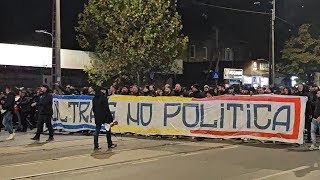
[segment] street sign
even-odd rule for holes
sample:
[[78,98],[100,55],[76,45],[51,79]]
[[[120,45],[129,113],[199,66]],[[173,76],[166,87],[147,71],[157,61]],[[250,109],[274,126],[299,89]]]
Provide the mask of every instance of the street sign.
[[244,70],[240,69],[224,68],[224,79],[240,80],[242,80],[243,76],[243,71]]
[[212,79],[219,79],[219,72],[212,72]]

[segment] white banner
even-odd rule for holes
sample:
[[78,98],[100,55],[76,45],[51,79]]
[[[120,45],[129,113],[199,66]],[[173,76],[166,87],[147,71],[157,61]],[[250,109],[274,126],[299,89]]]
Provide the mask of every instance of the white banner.
[[[212,98],[198,99],[175,97],[147,97],[125,96],[111,96],[109,100],[109,106],[115,118],[120,124],[112,128],[113,132],[123,133],[127,132],[136,133],[144,135],[177,135],[212,138],[247,138],[263,140],[271,140],[292,143],[303,143],[304,116],[307,99],[305,97],[287,96],[220,96]],[[95,130],[94,117],[91,106],[92,97],[88,96],[54,96],[54,107],[53,126],[58,129],[63,129],[67,131]]]

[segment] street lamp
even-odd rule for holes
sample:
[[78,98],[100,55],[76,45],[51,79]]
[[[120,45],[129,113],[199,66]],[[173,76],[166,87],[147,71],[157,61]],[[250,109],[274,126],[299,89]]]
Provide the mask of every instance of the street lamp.
[[49,31],[43,30],[35,30],[36,33],[41,33],[49,35],[52,37],[52,60],[51,79],[52,84],[53,88],[55,83],[61,83],[61,62],[60,58],[61,42],[61,35],[60,16],[60,0],[53,0],[52,3],[52,9],[53,7],[52,16],[52,33],[47,32]]
[[[276,0],[272,0],[272,2],[271,2],[273,6],[271,16],[271,62],[270,64],[271,72],[268,73],[271,73],[271,76],[269,80],[269,85],[275,86],[275,29],[276,11]],[[255,3],[254,1],[254,5],[260,5],[261,3],[260,1],[256,1]],[[270,82],[271,80],[271,84]]]
[[52,61],[52,69],[51,73],[52,77],[52,85],[54,88],[54,84],[57,83],[61,84],[61,62],[60,58],[61,42],[61,34],[60,15],[60,0],[53,0],[53,2],[52,9],[53,7],[52,16],[52,48],[52,56],[53,54]]
[[272,82],[271,84],[274,88],[275,82],[275,27],[276,11],[276,0],[273,0],[272,5],[273,3],[272,16],[272,36],[271,34],[272,38],[272,78],[271,76]]
[[52,33],[47,32],[49,31],[43,30],[35,30],[36,33],[41,33],[50,35],[52,37],[53,36]]

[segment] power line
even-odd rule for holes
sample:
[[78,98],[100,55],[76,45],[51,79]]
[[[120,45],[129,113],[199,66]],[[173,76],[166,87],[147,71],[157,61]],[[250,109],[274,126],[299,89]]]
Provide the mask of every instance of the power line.
[[228,10],[233,11],[235,11],[249,13],[260,14],[267,15],[271,15],[271,13],[268,13],[259,11],[255,11],[240,9],[233,8],[221,6],[214,5],[210,4],[202,3],[196,3],[203,6],[207,6],[216,8]]
[[[211,7],[216,8],[228,10],[233,11],[248,13],[258,14],[267,15],[272,15],[272,13],[263,12],[259,11],[254,11],[241,9],[233,8],[222,6],[215,5],[211,4],[201,3],[196,3],[199,5]],[[292,26],[296,26],[292,24],[286,20],[281,18],[277,16],[276,17],[276,18],[285,23]]]
[[276,18],[285,23],[294,27],[296,26],[292,24],[286,20],[281,18],[277,16],[276,17]]

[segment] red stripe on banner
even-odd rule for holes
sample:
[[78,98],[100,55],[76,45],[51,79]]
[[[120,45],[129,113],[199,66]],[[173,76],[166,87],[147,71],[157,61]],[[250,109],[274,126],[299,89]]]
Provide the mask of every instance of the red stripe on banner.
[[298,139],[299,135],[299,129],[301,118],[300,120],[301,106],[301,101],[300,97],[287,97],[283,98],[283,97],[261,96],[235,96],[229,95],[231,96],[225,95],[227,96],[220,96],[209,98],[199,99],[193,98],[192,101],[215,101],[219,100],[248,101],[258,101],[279,102],[287,102],[294,103],[295,109],[295,114],[294,121],[293,130],[292,134],[272,133],[266,133],[250,131],[229,132],[225,131],[202,130],[191,130],[191,133],[196,134],[206,134],[213,135],[228,136],[249,135],[261,137],[278,137],[288,139]]
[[277,134],[271,133],[253,132],[248,131],[230,132],[226,131],[222,131],[204,130],[191,130],[191,133],[194,134],[212,135],[223,136],[235,136],[248,135],[260,137],[272,138],[273,137],[289,139],[296,139],[298,138],[290,134],[286,134],[278,133]]

